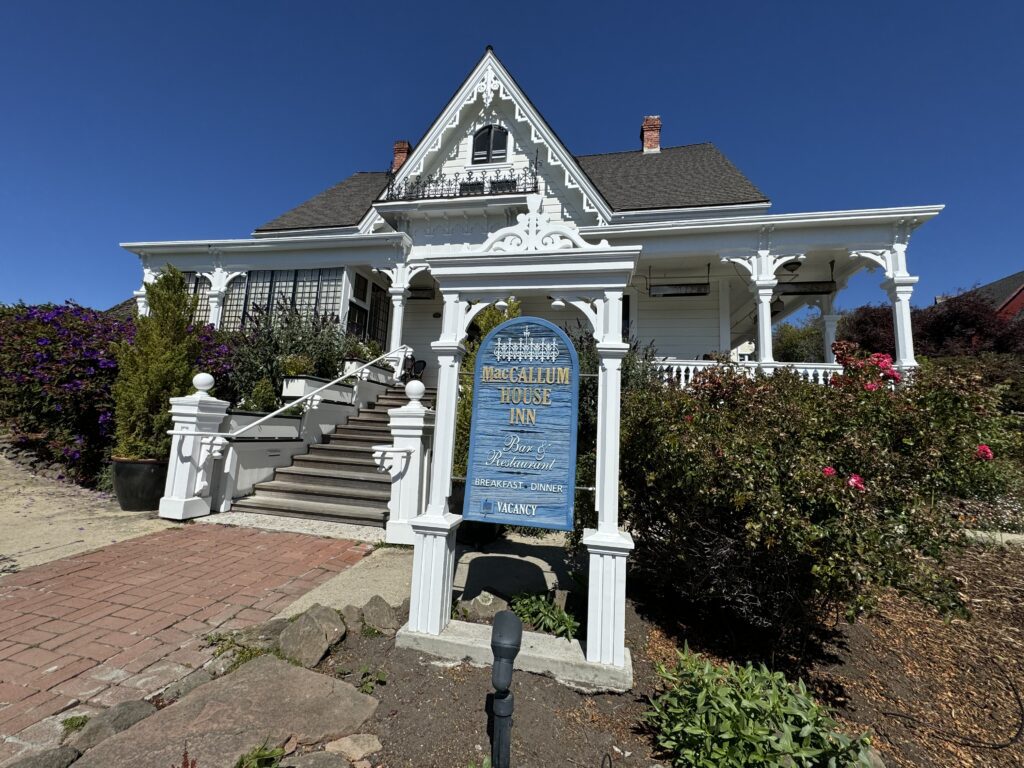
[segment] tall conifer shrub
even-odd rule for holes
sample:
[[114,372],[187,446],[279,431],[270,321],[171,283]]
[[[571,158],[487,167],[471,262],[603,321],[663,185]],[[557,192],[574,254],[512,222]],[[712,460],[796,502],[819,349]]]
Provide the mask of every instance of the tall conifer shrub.
[[189,392],[195,364],[200,352],[200,341],[192,322],[197,299],[188,294],[184,277],[180,271],[169,265],[156,281],[145,286],[150,315],[138,317],[134,342],[121,342],[117,347],[118,373],[113,390],[115,405],[115,456],[128,459],[166,459],[169,453],[170,437],[167,432],[172,426],[168,398],[185,395]]

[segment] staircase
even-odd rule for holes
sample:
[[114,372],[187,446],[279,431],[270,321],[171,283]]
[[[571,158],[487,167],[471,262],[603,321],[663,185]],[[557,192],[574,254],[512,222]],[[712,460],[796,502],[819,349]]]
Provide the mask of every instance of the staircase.
[[[253,495],[235,501],[231,510],[271,515],[306,518],[383,527],[387,521],[391,482],[389,474],[378,470],[372,455],[372,446],[392,443],[387,410],[405,405],[408,401],[403,387],[391,387],[370,406],[361,410],[344,425],[336,427],[325,443],[312,445],[308,453],[294,458],[292,466],[276,469],[273,480],[255,484]],[[422,402],[430,408],[436,396],[436,389],[428,388]]]

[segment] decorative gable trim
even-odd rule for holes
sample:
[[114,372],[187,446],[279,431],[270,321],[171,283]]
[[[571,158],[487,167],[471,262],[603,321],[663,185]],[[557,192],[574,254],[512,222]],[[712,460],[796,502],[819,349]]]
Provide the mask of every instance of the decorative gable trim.
[[490,235],[479,249],[480,252],[494,252],[513,253],[576,249],[609,248],[608,240],[602,240],[596,245],[586,242],[575,229],[559,222],[552,221],[543,215],[540,210],[543,198],[539,195],[527,195],[528,214],[517,215],[517,224],[499,230]]
[[[485,109],[490,108],[495,98],[512,103],[515,122],[529,126],[531,142],[542,147],[541,161],[550,169],[563,169],[565,187],[579,191],[583,200],[583,210],[597,215],[600,225],[607,224],[611,217],[611,209],[580,167],[575,159],[553,132],[495,55],[489,46],[484,55],[395,176],[394,183],[400,184],[410,177],[422,175],[427,162],[441,150],[446,135],[461,122],[463,111],[481,100]],[[371,210],[367,217],[375,216]]]

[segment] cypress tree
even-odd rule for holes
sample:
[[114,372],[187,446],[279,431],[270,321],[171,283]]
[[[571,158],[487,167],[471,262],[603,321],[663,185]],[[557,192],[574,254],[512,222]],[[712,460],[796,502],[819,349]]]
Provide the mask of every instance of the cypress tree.
[[114,456],[127,459],[165,459],[169,456],[170,436],[166,432],[172,428],[169,398],[189,394],[199,349],[199,340],[192,323],[197,298],[189,295],[183,273],[169,265],[156,281],[145,286],[150,315],[137,317],[134,342],[121,342],[117,347],[118,375],[112,390],[115,402],[116,438]]

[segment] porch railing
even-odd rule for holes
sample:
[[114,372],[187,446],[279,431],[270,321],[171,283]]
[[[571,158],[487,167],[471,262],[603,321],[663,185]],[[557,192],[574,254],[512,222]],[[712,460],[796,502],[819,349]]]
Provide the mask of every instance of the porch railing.
[[[752,375],[759,368],[769,373],[780,368],[789,368],[809,382],[822,385],[828,384],[832,376],[842,371],[842,365],[825,363],[759,363],[755,361],[743,361],[735,364]],[[697,374],[720,364],[715,360],[690,360],[670,358],[663,358],[656,362],[663,381],[667,384],[673,384],[681,388],[689,386]]]

